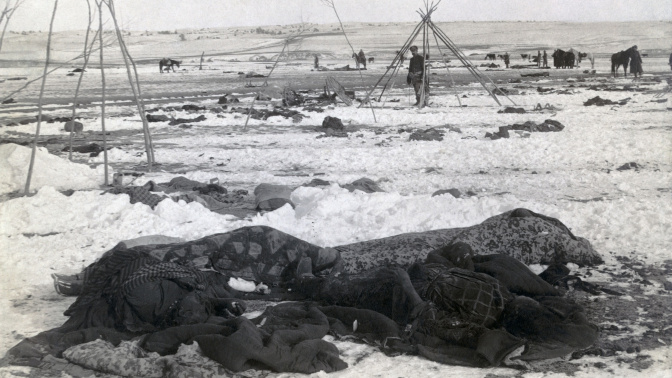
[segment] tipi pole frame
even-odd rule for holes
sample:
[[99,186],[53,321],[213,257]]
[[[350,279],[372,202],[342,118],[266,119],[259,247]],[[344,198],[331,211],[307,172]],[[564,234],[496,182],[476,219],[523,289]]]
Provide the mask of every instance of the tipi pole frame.
[[401,63],[401,56],[405,55],[411,45],[421,30],[422,23],[418,23],[413,31],[411,36],[407,40],[393,60],[387,69],[367,94],[363,102],[358,106],[360,107],[369,100],[370,96],[380,83],[393,67],[394,66],[395,70]]

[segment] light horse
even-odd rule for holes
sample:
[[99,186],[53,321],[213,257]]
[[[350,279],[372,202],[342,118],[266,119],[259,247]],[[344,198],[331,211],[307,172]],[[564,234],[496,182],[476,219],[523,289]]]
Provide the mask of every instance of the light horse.
[[617,71],[620,66],[623,66],[624,72],[624,76],[627,77],[627,68],[630,61],[631,55],[633,50],[633,46],[627,50],[616,53],[611,56],[611,71],[614,77],[617,77]]
[[583,58],[585,58],[591,62],[591,69],[594,69],[594,62],[595,62],[594,58],[593,53],[589,52],[579,52],[579,51],[572,48],[571,48],[567,51],[574,53],[575,55],[575,62],[577,67],[579,62],[581,62]]
[[181,62],[181,61],[174,60],[169,58],[164,58],[159,61],[160,72],[163,73],[164,71],[164,66],[168,71],[169,72],[171,68],[175,73],[175,67],[174,69],[175,64],[179,69]]
[[366,69],[367,60],[363,51],[361,48],[358,54],[354,53],[353,53],[351,57],[355,59],[357,69],[359,69],[360,68],[360,64],[363,65],[364,69]]

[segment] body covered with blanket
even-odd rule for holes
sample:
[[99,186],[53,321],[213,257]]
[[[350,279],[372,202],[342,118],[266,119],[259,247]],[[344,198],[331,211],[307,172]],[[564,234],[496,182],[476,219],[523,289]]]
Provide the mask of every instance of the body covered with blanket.
[[[573,351],[589,347],[597,337],[597,328],[586,318],[581,307],[563,297],[563,289],[551,284],[562,281],[555,275],[550,283],[530,271],[525,264],[549,264],[556,273],[563,264],[595,265],[603,262],[587,240],[575,236],[561,221],[521,208],[495,216],[473,227],[406,234],[331,248],[319,247],[269,227],[251,226],[189,242],[128,247],[122,242],[72,279],[79,297],[65,313],[69,318],[64,325],[23,341],[9,351],[3,362],[52,370],[56,361],[73,369],[84,369],[128,376],[149,376],[170,371],[173,376],[206,376],[216,371],[236,372],[251,369],[304,373],[339,371],[347,367],[334,345],[322,339],[327,334],[358,339],[379,346],[383,352],[415,354],[442,363],[481,367],[494,366],[520,366],[533,361],[567,355]],[[295,300],[268,307],[261,315],[250,319],[241,315],[246,309],[245,301],[262,297],[238,292],[227,284],[232,276],[270,285],[277,301]],[[192,366],[177,357],[189,345],[196,345],[209,360]]]

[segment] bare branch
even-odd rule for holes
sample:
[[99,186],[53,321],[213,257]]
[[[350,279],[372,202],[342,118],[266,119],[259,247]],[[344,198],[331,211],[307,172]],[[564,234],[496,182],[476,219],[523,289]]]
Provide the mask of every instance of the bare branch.
[[5,33],[10,20],[16,10],[22,5],[25,0],[15,0],[14,5],[10,8],[10,0],[7,0],[5,8],[0,16],[0,25],[4,16],[5,22],[1,35],[0,33],[0,51],[1,51]]

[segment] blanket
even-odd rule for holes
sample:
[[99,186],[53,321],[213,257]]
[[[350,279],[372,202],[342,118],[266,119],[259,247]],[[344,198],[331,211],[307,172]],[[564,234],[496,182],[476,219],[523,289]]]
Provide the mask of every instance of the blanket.
[[[417,354],[438,362],[480,367],[505,365],[513,353],[525,344],[526,350],[520,359],[531,360],[558,357],[593,344],[598,330],[584,315],[581,307],[563,298],[562,292],[529,271],[525,264],[536,262],[595,264],[602,261],[586,240],[576,236],[559,220],[519,208],[488,219],[473,227],[408,234],[332,248],[322,248],[269,227],[252,226],[183,243],[128,246],[122,242],[81,273],[84,282],[81,293],[66,314],[72,316],[63,326],[24,340],[6,354],[10,363],[43,366],[46,358],[61,358],[96,371],[119,374],[130,366],[132,376],[147,376],[183,368],[159,356],[172,356],[184,344],[197,344],[200,351],[227,371],[238,372],[250,369],[303,373],[338,371],[346,367],[335,346],[322,338],[327,334],[357,339],[380,346],[385,352]],[[237,296],[226,283],[229,275],[262,282],[291,291],[302,302],[290,302],[271,307],[253,320],[238,316],[246,308],[233,302],[205,301],[201,298],[225,298]],[[129,364],[106,363],[102,357],[120,352]],[[187,375],[200,376],[202,371],[185,370]],[[136,344],[121,343],[133,339]]]

